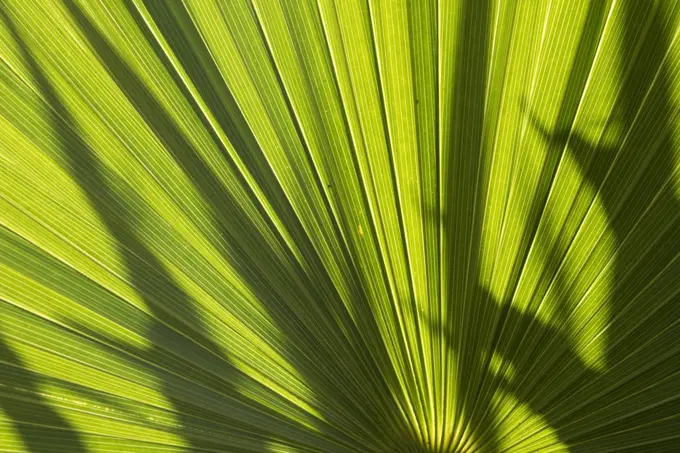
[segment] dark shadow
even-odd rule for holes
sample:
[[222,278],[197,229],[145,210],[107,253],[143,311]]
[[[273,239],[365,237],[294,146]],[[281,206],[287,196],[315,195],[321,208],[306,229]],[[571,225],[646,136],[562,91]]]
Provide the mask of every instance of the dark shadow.
[[[445,359],[444,370],[452,370],[455,375],[447,378],[455,380],[455,396],[444,394],[444,401],[453,397],[453,414],[443,413],[444,424],[452,437],[442,445],[441,451],[459,451],[470,438],[477,438],[485,426],[476,407],[486,407],[490,402],[486,394],[479,392],[482,382],[485,357],[480,353],[490,335],[465,327],[477,324],[477,320],[493,318],[493,313],[486,312],[485,307],[476,302],[479,294],[476,288],[477,266],[476,254],[480,243],[480,237],[470,232],[480,232],[484,203],[483,177],[484,153],[484,126],[487,103],[488,62],[490,47],[490,32],[493,11],[490,0],[463,0],[460,7],[461,26],[457,42],[451,44],[456,47],[457,58],[453,74],[454,80],[451,118],[448,137],[443,138],[448,145],[449,162],[442,160],[442,191],[448,195],[448,201],[442,200],[442,263],[450,262],[450,268],[442,272],[442,279],[449,284],[448,300],[442,300],[441,304],[447,307],[448,318],[442,318],[442,326],[432,325],[432,332],[442,332],[448,348],[454,352],[456,363],[452,365]],[[490,433],[488,451],[496,451],[495,433]],[[440,211],[436,209],[434,220],[439,223]],[[444,380],[443,384],[448,387],[451,382]],[[489,330],[489,324],[482,327]]]
[[[549,130],[532,112],[528,113],[532,128],[543,137],[555,159],[567,151],[576,162],[587,183],[596,193],[605,210],[615,243],[613,286],[609,299],[610,323],[607,330],[606,369],[596,372],[585,366],[571,348],[572,338],[510,309],[505,324],[519,326],[513,332],[525,331],[517,342],[515,333],[498,342],[497,350],[512,362],[521,380],[510,388],[519,401],[526,403],[556,431],[561,441],[575,451],[665,451],[675,441],[660,436],[674,431],[656,431],[661,427],[680,429],[680,401],[671,385],[678,385],[678,326],[680,315],[677,277],[680,267],[674,260],[680,249],[680,205],[673,188],[672,173],[674,166],[671,119],[675,110],[671,104],[669,73],[662,60],[670,46],[668,16],[661,9],[641,2],[625,1],[624,8],[623,40],[621,46],[622,96],[616,105],[608,128],[618,127],[625,132],[614,145],[606,145],[590,141],[573,128],[573,113],[563,118],[572,118],[563,123],[562,108],[555,130]],[[548,249],[548,266],[555,269],[564,257],[556,257]],[[570,282],[558,282],[561,297],[568,297]],[[521,358],[522,349],[540,355]],[[572,213],[581,222],[585,217],[586,211]],[[559,379],[549,374],[559,369]],[[592,59],[592,51],[580,55]],[[541,367],[530,366],[532,361]]]
[[[444,341],[458,358],[458,394],[456,420],[464,420],[465,427],[450,451],[499,451],[498,415],[492,399],[494,389],[500,389],[527,406],[553,429],[559,441],[574,451],[658,451],[668,451],[674,440],[654,435],[659,427],[680,426],[680,400],[671,387],[678,382],[678,340],[680,309],[677,293],[679,265],[674,261],[680,249],[680,207],[670,178],[674,165],[670,122],[675,111],[670,102],[668,73],[660,64],[670,44],[663,11],[632,1],[625,3],[624,39],[621,58],[623,70],[632,68],[622,86],[624,96],[612,118],[623,121],[623,130],[631,129],[627,141],[609,147],[590,142],[572,128],[606,17],[605,2],[590,2],[585,24],[556,123],[556,132],[547,129],[536,116],[528,112],[530,125],[547,141],[549,152],[544,163],[524,233],[526,248],[519,251],[509,287],[515,288],[541,218],[552,215],[544,207],[563,151],[574,156],[588,185],[597,191],[615,237],[616,258],[612,293],[609,298],[610,325],[607,330],[606,368],[600,372],[588,367],[576,352],[574,337],[537,319],[532,312],[522,313],[511,305],[511,300],[499,301],[477,285],[477,271],[474,254],[479,250],[481,213],[485,210],[485,195],[477,188],[469,199],[456,199],[452,205],[443,207],[445,243],[451,244],[447,254],[453,264],[452,316],[444,327]],[[477,112],[466,103],[483,103],[483,86],[487,77],[486,68],[469,60],[464,50],[459,51],[464,74],[461,84],[469,95],[453,107],[458,111]],[[473,155],[463,173],[462,156],[446,170],[447,181],[461,181],[456,189],[463,193],[478,184],[468,176],[478,172]],[[472,129],[460,130],[451,125],[459,136],[454,142],[453,150],[479,149],[482,118],[472,119]],[[486,21],[463,9],[462,41],[479,40]],[[546,253],[545,272],[555,272],[564,258],[553,244],[538,244]],[[559,313],[569,316],[569,297],[573,283],[559,279],[553,282],[562,301]],[[514,381],[492,371],[489,360],[494,352],[514,371]],[[651,83],[656,84],[641,114],[646,120],[634,119]],[[476,25],[474,29],[464,27],[469,19]],[[582,221],[586,211],[573,213]],[[434,322],[433,333],[443,328]],[[486,57],[479,48],[474,55]],[[454,114],[453,121],[459,123],[461,117]],[[455,286],[455,280],[468,283]],[[478,88],[468,80],[477,80]]]
[[[499,420],[494,399],[496,389],[502,390],[505,394],[515,396],[519,402],[527,404],[535,414],[542,415],[550,427],[555,429],[554,420],[546,415],[546,409],[562,398],[566,397],[598,375],[585,366],[571,345],[573,341],[559,329],[555,329],[536,319],[532,314],[525,314],[508,304],[501,306],[495,301],[493,296],[479,287],[474,293],[470,293],[471,300],[477,305],[476,311],[491,314],[487,322],[495,321],[500,325],[486,348],[477,350],[480,377],[477,379],[483,383],[478,389],[474,404],[465,415],[466,421],[470,425],[470,437],[462,439],[456,449],[446,451],[467,452],[481,451],[488,452],[500,452],[500,437],[496,431]],[[513,326],[514,330],[522,333],[531,332],[532,337],[554,342],[562,346],[550,349],[562,364],[575,364],[580,378],[565,383],[559,381],[564,371],[558,367],[549,377],[557,381],[554,385],[560,389],[547,397],[528,392],[504,374],[508,371],[508,365],[512,366],[514,376],[521,377],[525,369],[520,365],[542,348],[535,348],[524,353],[520,335],[510,335],[504,336],[499,332],[505,326]],[[457,352],[457,338],[453,331],[447,330],[444,338],[446,346]],[[492,353],[504,360],[499,371],[493,371],[490,363]],[[563,433],[558,430],[555,434],[564,442]],[[568,414],[564,414],[558,414],[564,418]],[[460,316],[469,315],[467,311]]]

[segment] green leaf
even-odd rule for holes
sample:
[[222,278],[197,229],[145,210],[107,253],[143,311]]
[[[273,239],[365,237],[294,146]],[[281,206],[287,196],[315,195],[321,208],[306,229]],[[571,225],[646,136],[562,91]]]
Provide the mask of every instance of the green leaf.
[[0,11],[0,452],[349,452],[404,453],[679,451],[680,445],[680,136],[680,3],[672,1],[330,0],[3,0]]

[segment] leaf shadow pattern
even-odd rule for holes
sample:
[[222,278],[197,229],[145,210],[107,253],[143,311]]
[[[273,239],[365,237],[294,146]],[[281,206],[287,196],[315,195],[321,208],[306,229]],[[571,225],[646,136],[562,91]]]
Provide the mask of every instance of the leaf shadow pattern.
[[[476,394],[473,405],[462,416],[475,438],[454,447],[453,451],[508,451],[497,429],[499,413],[492,400],[493,389],[500,389],[541,417],[570,451],[677,451],[679,440],[660,433],[680,430],[680,402],[677,394],[679,362],[678,254],[680,250],[680,205],[673,189],[674,152],[669,73],[663,61],[670,46],[667,18],[661,6],[652,9],[635,2],[623,2],[624,28],[620,58],[624,79],[612,119],[622,118],[625,137],[613,147],[591,142],[573,128],[578,103],[568,104],[569,100],[580,99],[589,70],[570,74],[564,102],[558,113],[558,131],[551,131],[533,114],[528,112],[530,126],[544,139],[549,150],[525,233],[530,240],[535,234],[540,216],[550,216],[544,205],[563,151],[574,158],[584,179],[600,199],[615,239],[612,289],[607,301],[611,318],[607,321],[606,369],[597,371],[587,366],[575,351],[573,336],[513,307],[511,300],[497,301],[481,286],[467,293],[467,301],[456,304],[457,318],[477,326],[493,326],[488,347],[462,342],[458,324],[444,329],[446,343],[458,354],[472,354],[473,369],[481,375],[481,385],[463,378],[463,392]],[[600,31],[604,2],[590,3],[585,34]],[[595,52],[592,36],[579,44],[576,67],[591,67]],[[519,379],[511,381],[491,371],[491,353],[497,354]],[[568,313],[569,281],[556,281],[563,313]],[[556,255],[550,244],[545,245],[550,268],[557,269],[565,257]],[[475,195],[477,207],[468,212],[481,212],[485,209],[483,196]],[[445,220],[444,226],[460,220]],[[471,231],[480,232],[479,224]],[[582,222],[586,211],[579,213]],[[445,237],[454,234],[446,229]]]
[[[611,318],[607,327],[606,370],[602,375],[589,377],[583,372],[578,380],[584,386],[570,396],[571,404],[583,408],[565,420],[596,420],[594,407],[609,407],[612,420],[592,424],[592,431],[571,440],[586,449],[618,442],[617,435],[629,442],[632,449],[661,451],[665,448],[678,448],[662,444],[665,439],[655,439],[654,429],[666,425],[680,430],[680,402],[673,392],[665,394],[668,385],[678,385],[677,373],[680,368],[677,336],[680,317],[678,270],[677,258],[680,252],[680,202],[675,194],[673,170],[675,166],[672,119],[675,111],[671,98],[671,76],[666,58],[671,46],[669,18],[678,13],[666,10],[663,3],[656,3],[650,8],[637,2],[627,1],[622,3],[623,25],[619,59],[624,78],[621,82],[621,93],[610,119],[609,127],[615,127],[617,119],[624,133],[613,146],[591,141],[576,131],[560,130],[550,131],[532,114],[530,124],[548,144],[550,150],[564,150],[573,158],[585,180],[596,192],[602,204],[615,241],[615,254],[613,258],[613,286],[608,300]],[[632,396],[616,401],[608,396],[615,388],[628,390]],[[660,444],[652,446],[644,443],[656,440]],[[558,404],[551,412],[563,410]],[[642,445],[633,448],[633,439]],[[619,448],[628,446],[623,441]]]

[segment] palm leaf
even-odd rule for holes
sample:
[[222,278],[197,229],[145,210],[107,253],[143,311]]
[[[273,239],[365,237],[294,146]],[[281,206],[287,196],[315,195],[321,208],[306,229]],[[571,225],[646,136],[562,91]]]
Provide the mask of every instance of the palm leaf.
[[680,3],[672,1],[330,0],[4,0],[0,10],[0,452],[537,452],[678,451],[680,447],[680,151],[677,129]]

